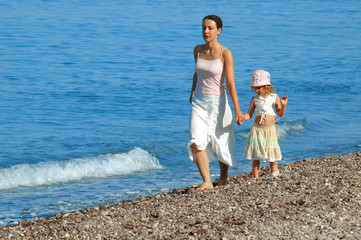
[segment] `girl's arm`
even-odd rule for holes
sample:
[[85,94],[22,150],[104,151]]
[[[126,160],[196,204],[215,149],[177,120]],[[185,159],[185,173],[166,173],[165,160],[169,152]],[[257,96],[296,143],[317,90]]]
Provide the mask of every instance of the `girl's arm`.
[[245,116],[244,120],[250,120],[252,117],[255,109],[254,98],[252,98],[250,102],[250,105],[248,111],[244,116]]
[[285,115],[287,103],[288,103],[288,96],[284,96],[280,99],[278,95],[276,97],[276,105],[277,113],[279,117],[283,117]]
[[237,124],[240,125],[242,124],[244,119],[244,115],[240,109],[238,100],[238,96],[235,85],[234,74],[234,69],[233,58],[232,54],[230,50],[226,48],[223,52],[222,56],[223,56],[226,78],[226,86],[229,94],[233,103],[234,108],[235,112],[235,119]]
[[[189,99],[190,103],[192,103],[192,100],[194,96],[196,86],[197,82],[197,74],[198,73],[194,72],[193,77],[193,82],[192,86],[191,95]],[[197,45],[194,49],[194,58],[195,64],[197,59],[198,53],[198,47]]]

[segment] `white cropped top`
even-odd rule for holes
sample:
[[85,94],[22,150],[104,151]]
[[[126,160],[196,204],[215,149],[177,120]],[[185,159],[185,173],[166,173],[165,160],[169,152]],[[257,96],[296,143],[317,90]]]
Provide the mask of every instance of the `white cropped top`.
[[276,94],[272,93],[274,94],[270,94],[265,98],[258,96],[259,95],[254,96],[255,110],[255,116],[261,116],[261,121],[260,119],[259,125],[266,117],[266,115],[269,115],[276,116],[277,113],[275,103],[277,94]]

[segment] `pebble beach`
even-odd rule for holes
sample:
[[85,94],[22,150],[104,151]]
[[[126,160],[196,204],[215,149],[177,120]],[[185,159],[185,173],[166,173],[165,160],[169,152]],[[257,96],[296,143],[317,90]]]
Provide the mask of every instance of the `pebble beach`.
[[252,179],[249,173],[241,174],[233,177],[229,177],[227,185],[201,191],[195,186],[164,192],[151,197],[147,196],[111,205],[107,205],[66,213],[62,213],[46,218],[35,218],[31,220],[25,220],[15,225],[0,228],[0,239],[224,239],[361,239],[361,151],[351,154],[305,159],[279,167],[281,175],[276,178],[269,175],[269,167],[261,168],[259,179]]

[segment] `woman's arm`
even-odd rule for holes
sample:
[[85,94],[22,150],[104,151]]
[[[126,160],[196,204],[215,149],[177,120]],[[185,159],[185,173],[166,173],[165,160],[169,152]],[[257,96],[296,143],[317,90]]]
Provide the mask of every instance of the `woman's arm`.
[[228,48],[223,51],[223,57],[225,69],[226,79],[226,85],[228,92],[229,93],[234,106],[236,123],[240,126],[242,124],[244,119],[244,115],[240,109],[238,100],[238,96],[235,85],[234,74],[234,70],[233,57],[231,52]]
[[189,99],[190,103],[192,103],[192,100],[194,96],[196,86],[197,82],[197,73],[194,73],[193,78],[193,82],[192,86],[191,95]]
[[277,113],[279,117],[283,117],[285,115],[287,103],[288,103],[288,96],[285,96],[280,99],[278,95],[276,97],[276,105]]
[[[193,77],[193,82],[192,86],[191,95],[189,99],[190,103],[192,103],[192,99],[193,99],[196,87],[197,81],[197,74],[198,73],[194,72]],[[198,47],[197,45],[194,49],[194,59],[195,63],[196,63],[198,52]]]

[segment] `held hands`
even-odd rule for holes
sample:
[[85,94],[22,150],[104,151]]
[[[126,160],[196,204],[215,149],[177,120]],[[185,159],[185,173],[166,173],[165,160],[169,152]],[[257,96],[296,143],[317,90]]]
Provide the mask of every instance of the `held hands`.
[[249,112],[248,114],[247,112],[244,116],[244,121],[247,121],[251,119]]
[[236,123],[237,125],[241,125],[243,124],[245,119],[245,115],[241,112],[236,112],[235,115],[236,115],[235,117]]

